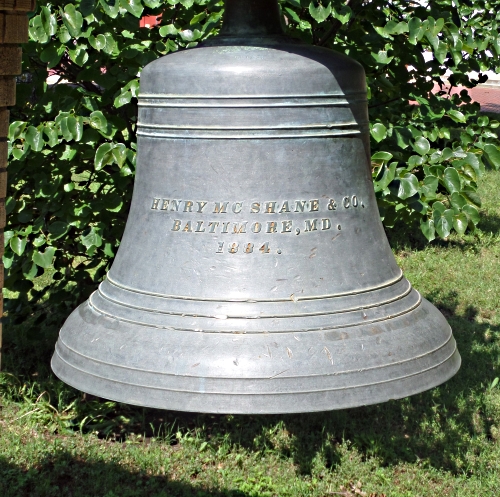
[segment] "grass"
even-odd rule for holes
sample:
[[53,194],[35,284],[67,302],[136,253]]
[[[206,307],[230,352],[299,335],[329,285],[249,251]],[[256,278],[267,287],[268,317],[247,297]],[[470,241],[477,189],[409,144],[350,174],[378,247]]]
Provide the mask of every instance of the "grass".
[[397,260],[412,283],[444,313],[453,328],[463,362],[460,372],[442,387],[405,399],[375,406],[314,414],[275,416],[230,416],[200,415],[136,408],[86,396],[62,384],[51,375],[48,365],[57,330],[45,330],[35,337],[26,337],[22,327],[7,326],[5,332],[4,372],[0,374],[0,496],[148,497],[185,496],[236,497],[358,495],[375,497],[498,496],[500,492],[500,386],[491,386],[500,374],[500,204],[497,197],[500,187],[500,173],[487,172],[480,187],[485,206],[479,231],[460,240],[454,238],[425,247],[419,239],[410,241],[400,233],[390,234]]

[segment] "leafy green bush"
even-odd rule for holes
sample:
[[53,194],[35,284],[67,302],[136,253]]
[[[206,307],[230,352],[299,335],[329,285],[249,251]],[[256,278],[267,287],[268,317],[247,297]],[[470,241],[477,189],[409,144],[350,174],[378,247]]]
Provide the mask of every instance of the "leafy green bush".
[[[24,70],[33,79],[30,84],[18,84],[18,102],[10,129],[10,197],[7,203],[8,227],[5,236],[6,287],[20,296],[8,304],[18,320],[25,320],[41,301],[47,308],[36,322],[55,320],[87,296],[106,272],[118,246],[125,222],[132,189],[136,151],[136,107],[141,67],[161,56],[180,49],[193,47],[219,29],[224,3],[216,0],[38,0],[38,9],[29,22],[31,42],[24,48]],[[452,96],[444,87],[445,72],[450,71],[450,84],[471,87],[479,82],[468,78],[468,72],[500,68],[499,13],[492,2],[483,0],[435,0],[426,8],[407,0],[337,1],[281,0],[287,32],[307,42],[329,47],[352,56],[363,64],[367,73],[372,140],[374,182],[383,221],[388,228],[398,221],[419,224],[427,239],[447,238],[453,229],[460,235],[478,224],[481,201],[476,192],[476,183],[486,166],[500,167],[500,152],[496,129],[500,123],[479,115],[479,105],[471,102],[466,90]],[[139,19],[145,15],[162,15],[159,29],[139,29]],[[50,86],[46,83],[47,69],[55,70],[60,82]],[[433,59],[426,62],[423,51],[433,53]],[[430,93],[437,84],[443,90]]]

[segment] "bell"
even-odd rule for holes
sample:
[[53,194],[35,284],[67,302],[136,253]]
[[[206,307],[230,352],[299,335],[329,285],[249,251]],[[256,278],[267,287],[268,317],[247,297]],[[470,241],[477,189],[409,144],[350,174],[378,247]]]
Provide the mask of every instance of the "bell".
[[356,61],[333,51],[304,44],[283,35],[277,0],[228,0],[221,34],[194,49],[173,53],[148,65],[142,73],[139,103],[137,171],[130,214],[120,248],[108,276],[95,293],[71,314],[62,328],[51,365],[59,379],[87,393],[124,403],[174,410],[211,413],[288,413],[341,409],[402,398],[435,387],[455,375],[461,362],[450,327],[440,312],[413,289],[396,263],[381,224],[371,177],[365,70]]

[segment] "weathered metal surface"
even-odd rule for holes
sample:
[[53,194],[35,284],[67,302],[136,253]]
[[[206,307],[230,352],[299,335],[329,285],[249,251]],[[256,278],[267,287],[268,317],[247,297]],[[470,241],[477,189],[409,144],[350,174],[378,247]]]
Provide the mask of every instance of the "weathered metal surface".
[[287,413],[346,408],[404,397],[433,387],[449,379],[459,369],[460,359],[450,328],[443,316],[410,285],[396,264],[380,221],[371,178],[365,75],[359,63],[329,50],[301,44],[277,34],[277,9],[258,29],[237,21],[243,8],[256,17],[267,1],[232,0],[226,14],[236,20],[232,28],[228,18],[223,36],[197,49],[171,54],[147,66],[142,74],[138,132],[138,166],[130,215],[123,240],[110,273],[94,294],[70,316],[61,331],[51,366],[62,380],[89,393],[127,403],[178,410],[235,413]]

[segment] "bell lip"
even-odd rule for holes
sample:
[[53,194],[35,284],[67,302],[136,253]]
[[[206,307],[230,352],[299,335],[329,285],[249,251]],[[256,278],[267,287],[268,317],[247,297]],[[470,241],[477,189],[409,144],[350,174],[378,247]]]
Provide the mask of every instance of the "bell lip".
[[[398,318],[393,319],[383,333],[388,333],[387,344],[395,337],[402,336],[401,347],[408,358],[403,362],[396,357],[392,362],[382,355],[380,365],[372,368],[366,363],[360,363],[362,369],[356,370],[357,360],[353,354],[353,344],[360,344],[355,338],[345,340],[349,369],[345,370],[345,363],[333,370],[323,353],[317,376],[308,374],[300,362],[288,375],[280,373],[271,376],[244,370],[245,362],[240,363],[240,376],[231,376],[231,371],[224,370],[225,376],[218,376],[191,369],[194,356],[186,359],[170,371],[155,371],[150,363],[132,363],[133,355],[114,356],[102,362],[104,356],[84,350],[75,350],[75,344],[88,342],[89,338],[101,336],[100,351],[117,350],[118,338],[123,341],[131,335],[142,341],[145,337],[154,358],[159,346],[155,339],[159,336],[177,345],[178,333],[149,335],[149,331],[136,326],[126,329],[102,317],[92,314],[96,321],[84,320],[81,314],[88,304],[84,303],[74,313],[63,338],[59,339],[51,363],[55,375],[70,386],[96,396],[118,402],[151,408],[188,412],[228,414],[274,414],[319,412],[365,406],[408,397],[438,386],[454,376],[460,367],[461,359],[450,327],[438,310],[423,299],[421,313],[405,319],[408,323],[404,331]],[[213,342],[220,338],[220,334],[202,334],[204,340],[213,346],[212,353],[207,353],[207,362],[228,362],[224,348]],[[321,332],[304,332],[300,345],[304,350],[314,340],[321,349],[325,339]],[[372,335],[365,344],[373,346],[378,335]],[[68,338],[76,340],[68,346],[64,343]],[[298,359],[301,352],[291,345]],[[99,361],[104,369],[94,369]],[[124,360],[123,366],[116,362],[117,358]],[[194,338],[197,332],[183,332],[186,336],[192,333]],[[397,356],[399,348],[391,346]],[[406,340],[414,332],[415,339]],[[262,344],[252,341],[256,348]],[[252,334],[255,340],[260,334]],[[280,359],[273,353],[281,366]]]
[[[246,408],[215,408],[213,403],[203,401],[212,394],[194,393],[188,394],[194,398],[196,402],[191,402],[190,408],[186,409],[179,406],[160,405],[140,400],[132,400],[127,396],[112,395],[88,388],[82,391],[77,384],[58,370],[58,364],[61,360],[55,351],[51,361],[51,368],[56,377],[71,387],[97,397],[115,402],[148,408],[182,412],[189,412],[201,414],[229,414],[258,415],[295,414],[325,412],[369,406],[410,397],[438,387],[452,378],[459,370],[461,366],[461,358],[457,347],[446,362],[436,367],[443,371],[445,365],[451,366],[442,374],[434,374],[435,381],[430,382],[398,395],[388,393],[391,389],[386,389],[384,394],[374,396],[372,390],[369,394],[374,397],[369,402],[360,403],[352,401],[335,405],[328,408],[323,405],[316,406],[312,398],[308,403],[308,408],[270,408],[262,407],[258,409]],[[313,397],[311,393],[305,392],[301,394],[289,394],[291,398],[288,404],[289,406],[298,405],[299,396]],[[370,390],[373,385],[368,385],[362,388]],[[357,389],[360,394],[359,387],[353,386],[352,389]],[[425,372],[414,375],[426,374]],[[397,379],[393,383],[398,383]]]

